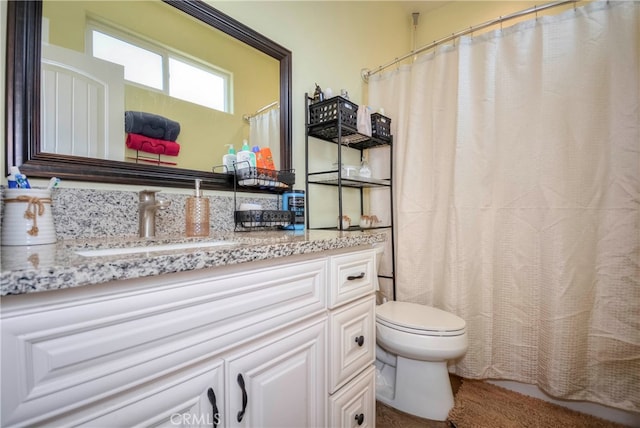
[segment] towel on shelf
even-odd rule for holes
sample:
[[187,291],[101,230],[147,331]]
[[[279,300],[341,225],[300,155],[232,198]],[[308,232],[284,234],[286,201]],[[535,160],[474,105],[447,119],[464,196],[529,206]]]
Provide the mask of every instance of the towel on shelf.
[[153,138],[169,141],[176,141],[180,131],[180,124],[174,121],[159,115],[145,112],[133,111],[125,111],[125,132],[129,133],[138,134]]
[[180,149],[180,144],[176,142],[153,138],[141,134],[129,133],[126,140],[126,146],[131,149],[142,151],[148,153],[159,154],[171,156],[178,156]]
[[372,130],[371,115],[373,111],[371,107],[364,105],[359,106],[357,113],[357,132],[366,136],[372,137]]

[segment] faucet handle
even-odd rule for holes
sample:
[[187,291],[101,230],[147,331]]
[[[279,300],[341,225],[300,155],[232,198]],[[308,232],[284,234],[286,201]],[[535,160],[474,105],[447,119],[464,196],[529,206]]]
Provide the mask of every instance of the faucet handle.
[[160,199],[159,199],[156,201],[157,207],[158,209],[162,210],[167,208],[172,205],[170,200]]
[[155,200],[155,194],[161,191],[160,190],[146,189],[139,191],[139,201],[142,202],[150,202]]

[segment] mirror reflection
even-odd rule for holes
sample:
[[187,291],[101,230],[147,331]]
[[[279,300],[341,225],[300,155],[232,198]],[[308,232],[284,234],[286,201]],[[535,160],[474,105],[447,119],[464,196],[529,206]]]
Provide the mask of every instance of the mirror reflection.
[[44,0],[42,13],[41,152],[206,171],[220,164],[229,147],[239,150],[245,138],[252,145],[271,148],[276,166],[280,168],[280,127],[279,102],[280,62],[265,54],[160,1],[129,2]]

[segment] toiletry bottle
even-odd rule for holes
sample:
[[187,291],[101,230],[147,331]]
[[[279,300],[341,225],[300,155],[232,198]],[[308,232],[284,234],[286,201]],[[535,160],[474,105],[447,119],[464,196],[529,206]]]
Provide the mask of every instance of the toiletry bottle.
[[255,157],[256,157],[256,164],[257,168],[264,169],[266,169],[266,165],[265,160],[261,151],[260,147],[256,145],[257,146],[253,146],[252,151],[253,152]]
[[229,148],[227,154],[223,155],[222,163],[226,168],[227,173],[235,173],[236,153],[235,149],[232,144],[228,144],[224,146]]
[[256,161],[255,154],[251,150],[249,146],[248,142],[245,138],[243,141],[242,149],[237,153],[237,168],[240,169],[251,167],[256,167]]
[[275,170],[276,170],[271,150],[269,147],[265,147],[260,150],[265,166],[266,169]]
[[10,167],[10,174],[8,178],[8,188],[18,188],[17,176],[21,175],[20,174],[20,171],[18,167],[14,166]]
[[283,193],[283,210],[293,212],[293,222],[289,225],[288,225],[283,228],[290,230],[304,230],[305,226],[305,191],[301,190],[294,190]]
[[210,209],[209,198],[203,197],[200,187],[201,179],[195,179],[195,193],[193,197],[187,198],[185,210],[186,226],[186,235],[190,237],[204,237],[209,236],[210,230]]

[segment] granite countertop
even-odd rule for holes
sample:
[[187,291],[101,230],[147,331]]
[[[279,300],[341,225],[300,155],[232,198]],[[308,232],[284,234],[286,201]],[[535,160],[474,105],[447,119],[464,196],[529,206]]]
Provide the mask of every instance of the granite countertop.
[[[365,245],[383,242],[387,235],[374,231],[345,232],[326,230],[306,230],[302,231],[276,231],[241,233],[214,233],[209,238],[160,237],[152,239],[123,238],[119,239],[63,240],[55,244],[26,247],[3,246],[0,282],[1,295],[20,294],[98,284],[110,281],[145,277],[169,273],[183,272],[242,263]],[[217,243],[212,247],[191,248],[166,251],[154,251],[126,254],[88,257],[79,255],[75,251],[200,242],[205,241],[228,241],[229,245]]]

